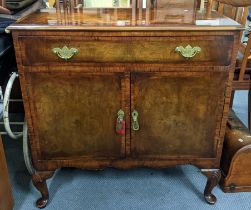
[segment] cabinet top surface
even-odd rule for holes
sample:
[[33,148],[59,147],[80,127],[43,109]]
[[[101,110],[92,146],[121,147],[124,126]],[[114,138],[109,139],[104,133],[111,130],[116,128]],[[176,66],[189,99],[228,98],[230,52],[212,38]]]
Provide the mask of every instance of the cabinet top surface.
[[[185,23],[185,18],[176,18],[172,19],[168,18],[170,14],[176,12],[169,8],[154,9],[112,8],[87,8],[77,12],[57,12],[54,10],[45,10],[34,13],[18,21],[7,28],[9,30],[65,30],[100,31],[207,31],[243,30],[243,26],[228,17],[218,15],[216,12],[198,11],[194,14],[195,18],[191,23]],[[184,10],[185,13],[190,11]]]

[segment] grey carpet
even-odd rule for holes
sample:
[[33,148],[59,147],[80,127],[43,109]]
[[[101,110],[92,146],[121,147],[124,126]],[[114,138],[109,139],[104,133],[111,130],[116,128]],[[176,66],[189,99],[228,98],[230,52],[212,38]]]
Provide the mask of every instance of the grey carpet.
[[[180,166],[164,170],[142,169],[137,169],[125,171],[111,169],[107,169],[103,171],[90,171],[75,169],[60,169],[48,183],[50,194],[50,201],[46,209],[49,210],[144,210],[160,210],[164,209],[189,210],[212,210],[216,209],[239,210],[251,209],[251,193],[245,193],[225,194],[217,187],[214,192],[218,199],[217,205],[211,206],[204,202],[203,196],[203,192],[206,182],[206,178],[202,175],[198,169],[192,166]],[[34,188],[31,183],[29,175],[25,169],[21,150],[22,148],[21,141],[5,138],[4,141],[15,201],[15,210],[35,210],[34,202],[40,195]],[[236,94],[234,108],[238,115],[247,125],[247,91],[241,91]]]

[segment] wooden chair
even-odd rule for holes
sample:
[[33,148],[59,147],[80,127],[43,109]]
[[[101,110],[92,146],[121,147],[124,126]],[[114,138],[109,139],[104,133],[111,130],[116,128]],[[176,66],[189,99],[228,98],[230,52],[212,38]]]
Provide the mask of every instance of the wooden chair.
[[6,9],[5,6],[5,0],[0,0],[0,14],[11,14],[10,10]]
[[[241,41],[239,52],[237,58],[236,67],[234,75],[233,86],[232,100],[231,105],[232,106],[235,90],[249,90],[248,99],[248,108],[249,106],[248,115],[248,126],[251,131],[251,52],[250,54],[251,46],[251,35],[249,35],[248,43],[242,43]],[[217,8],[218,13],[229,17],[235,20],[244,26],[246,24],[248,13],[248,5],[251,5],[251,0],[209,0],[208,5],[209,9]]]
[[2,142],[1,135],[0,137],[0,199],[0,209],[3,210],[9,210],[13,209],[13,198],[12,193],[8,171],[3,147]]
[[5,0],[0,0],[0,6],[3,6],[4,8],[5,4]]
[[[63,4],[64,8],[67,7],[71,7],[71,4],[75,4],[73,5],[76,6],[78,1],[75,1],[63,0]],[[140,7],[142,7],[143,3],[143,0],[130,0],[130,2],[132,5],[136,4]],[[58,5],[59,7],[59,0],[49,0],[49,7],[54,7],[52,6]],[[199,8],[204,8],[205,0],[197,0],[198,2],[198,8],[201,7]],[[150,5],[151,4],[151,0],[146,0],[146,5]],[[84,4],[84,0],[80,2],[82,3],[80,4]],[[161,3],[162,4],[165,0],[162,0]],[[97,4],[98,6],[98,3]]]

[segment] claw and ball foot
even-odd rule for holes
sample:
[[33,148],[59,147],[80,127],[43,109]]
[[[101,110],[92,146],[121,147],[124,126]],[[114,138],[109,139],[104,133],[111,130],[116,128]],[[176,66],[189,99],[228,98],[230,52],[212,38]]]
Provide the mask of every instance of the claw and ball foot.
[[52,177],[54,173],[54,171],[47,171],[39,172],[37,171],[36,173],[32,175],[32,180],[33,184],[40,193],[41,193],[42,197],[37,200],[36,203],[36,207],[41,208],[47,207],[46,206],[48,202],[49,196],[48,188],[47,185],[46,180]]
[[206,186],[204,192],[204,197],[207,202],[207,203],[212,204],[212,205],[216,203],[217,199],[212,193],[212,189],[213,191],[214,187],[216,187],[219,182],[221,177],[221,173],[220,170],[217,169],[213,170],[202,170],[202,171],[208,178]]

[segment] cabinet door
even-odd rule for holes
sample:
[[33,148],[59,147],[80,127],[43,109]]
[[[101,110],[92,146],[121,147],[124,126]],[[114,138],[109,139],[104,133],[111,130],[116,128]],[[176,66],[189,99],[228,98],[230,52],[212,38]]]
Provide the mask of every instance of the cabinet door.
[[8,173],[5,156],[4,153],[1,136],[0,137],[0,210],[11,210],[13,207],[13,200],[11,190]]
[[123,157],[125,153],[125,138],[120,136],[116,135],[116,122],[118,110],[125,108],[124,83],[124,75],[121,73],[93,73],[56,71],[54,72],[37,72],[34,70],[26,74],[27,88],[30,104],[31,119],[28,119],[30,127],[35,128],[30,131],[33,156],[35,160],[65,159],[82,158],[86,157],[91,158],[112,158]]
[[211,69],[212,72],[188,72],[146,73],[133,73],[131,82],[132,100],[131,111],[137,110],[138,114],[139,131],[132,130],[131,136],[132,154],[135,158],[149,157],[160,158],[176,157],[185,158],[189,157],[202,158],[211,158],[215,157],[218,142],[218,138],[222,116],[224,101],[224,94],[227,77],[227,73],[222,71],[216,71]]

